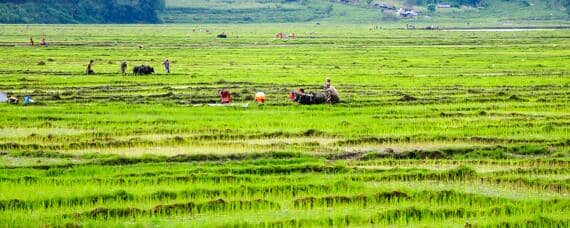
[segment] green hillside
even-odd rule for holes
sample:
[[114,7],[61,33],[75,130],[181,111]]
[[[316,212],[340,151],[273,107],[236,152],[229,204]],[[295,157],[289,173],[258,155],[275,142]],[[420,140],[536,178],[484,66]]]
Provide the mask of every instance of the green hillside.
[[[567,6],[570,1],[566,0],[454,0],[446,1],[422,0],[269,0],[166,0],[166,9],[160,14],[163,21],[167,23],[268,23],[277,22],[281,23],[292,22],[322,21],[347,22],[371,22],[394,21],[433,22],[456,22],[460,21],[487,22],[525,22],[535,24],[556,21],[562,23],[568,22],[568,15]],[[411,8],[419,15],[405,19],[396,12],[398,8]],[[438,8],[437,4],[448,4],[452,8]]]
[[71,0],[67,1],[49,0],[0,0],[0,23],[35,23],[56,24],[79,23],[159,23],[161,22],[157,14],[157,10],[161,10],[164,6],[164,0],[108,0],[104,1],[100,0]]

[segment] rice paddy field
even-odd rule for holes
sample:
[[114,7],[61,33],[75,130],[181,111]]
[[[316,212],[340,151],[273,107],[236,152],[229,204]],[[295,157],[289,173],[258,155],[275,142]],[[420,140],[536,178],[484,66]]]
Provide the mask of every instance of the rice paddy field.
[[[21,98],[28,95],[37,102],[31,105],[0,105],[0,227],[342,227],[569,227],[570,217],[570,30],[446,31],[405,30],[381,25],[338,25],[320,24],[186,25],[0,25],[0,91]],[[302,106],[289,101],[288,92],[300,87],[319,92],[328,76],[341,95],[341,104]],[[119,64],[124,58],[131,68],[143,64],[154,66],[156,73],[150,76],[121,76]],[[237,106],[207,106],[219,102],[217,90],[228,87]],[[49,47],[28,46],[29,37],[46,36]],[[260,105],[252,102],[256,91],[267,93],[267,103]],[[297,39],[274,39],[276,32],[297,33]],[[172,74],[165,74],[160,65],[166,57],[171,61]],[[96,75],[84,75],[85,66],[92,58]],[[227,32],[228,39],[215,38],[219,32]]]

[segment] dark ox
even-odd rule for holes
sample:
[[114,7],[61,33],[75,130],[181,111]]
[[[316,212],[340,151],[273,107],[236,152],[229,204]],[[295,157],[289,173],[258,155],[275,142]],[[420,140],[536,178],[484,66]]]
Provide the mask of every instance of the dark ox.
[[136,75],[146,75],[154,73],[154,71],[153,67],[145,65],[141,65],[139,66],[135,66],[133,69],[133,74]]
[[296,101],[301,104],[321,104],[326,103],[326,97],[324,93],[319,93],[309,92],[311,93],[298,94],[296,98]]
[[340,99],[335,89],[331,90],[327,90],[323,93],[310,92],[308,93],[299,93],[295,95],[295,97],[294,101],[299,103],[302,104],[308,104],[306,105],[315,104],[321,104],[326,103],[331,104],[335,104],[340,102]]

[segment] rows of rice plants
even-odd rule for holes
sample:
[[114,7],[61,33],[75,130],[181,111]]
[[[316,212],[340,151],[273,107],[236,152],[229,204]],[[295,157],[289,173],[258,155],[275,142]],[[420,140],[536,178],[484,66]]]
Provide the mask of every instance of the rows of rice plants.
[[[496,225],[502,222],[529,224],[538,221],[561,225],[568,224],[568,196],[570,188],[563,177],[568,175],[568,160],[541,161],[511,161],[512,164],[494,164],[476,165],[481,161],[441,160],[426,161],[416,160],[403,161],[409,164],[424,164],[423,168],[400,168],[400,159],[389,164],[383,160],[376,161],[384,164],[382,169],[369,160],[357,166],[351,162],[331,161],[313,158],[283,159],[270,159],[180,163],[165,162],[124,165],[91,165],[41,168],[32,166],[5,169],[0,179],[3,197],[0,201],[1,224],[14,225],[30,224],[29,219],[36,225],[63,224],[124,224],[166,223],[209,226],[246,225],[352,225],[356,226],[381,224],[424,225],[443,223],[459,225],[467,223],[475,225]],[[551,174],[542,178],[528,178],[532,173]],[[452,162],[452,167],[441,169],[444,165]]]
[[[37,102],[31,105],[0,105],[0,223],[4,226],[128,226],[145,225],[221,227],[250,226],[334,226],[373,227],[393,225],[402,226],[544,226],[565,227],[569,225],[570,83],[570,45],[567,41],[568,30],[500,32],[369,30],[370,25],[329,25],[287,24],[281,25],[172,25],[165,26],[0,25],[0,91],[20,97],[30,94]],[[300,87],[319,92],[326,77],[331,77],[343,100],[337,105],[300,106],[289,101],[287,92]],[[118,63],[125,58],[131,67],[140,64],[154,65],[158,73],[151,76],[120,76]],[[205,104],[218,102],[217,90],[223,87],[231,90],[236,103],[250,103],[248,107],[210,107]],[[50,47],[29,47],[25,43],[29,34],[46,34]],[[272,35],[284,29],[296,31],[299,37],[293,40],[276,40]],[[268,95],[266,104],[253,104],[253,94],[262,90]],[[82,73],[89,59],[96,60],[95,75],[87,76]],[[172,60],[172,74],[163,74],[159,64],[165,58]],[[211,35],[223,31],[229,32],[230,38],[221,40]],[[192,32],[193,28],[206,28],[213,34]]]

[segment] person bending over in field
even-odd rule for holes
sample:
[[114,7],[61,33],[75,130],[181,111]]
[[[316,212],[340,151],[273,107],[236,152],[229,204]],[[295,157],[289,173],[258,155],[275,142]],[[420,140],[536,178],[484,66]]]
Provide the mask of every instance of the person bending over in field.
[[17,104],[19,103],[19,99],[18,98],[14,96],[10,96],[8,99],[8,103],[11,104]]
[[91,75],[95,73],[94,72],[92,68],[94,63],[94,60],[90,60],[89,64],[87,65],[86,72],[87,75]]
[[124,75],[125,77],[127,68],[127,64],[126,60],[123,60],[121,63],[120,67],[121,69],[121,73],[123,77]]
[[168,74],[170,73],[170,62],[167,57],[163,63],[162,63],[164,66],[165,73]]
[[40,45],[45,46],[47,46],[47,43],[45,37],[42,37],[40,43]]
[[266,99],[266,95],[265,93],[260,91],[261,92],[257,92],[255,96],[255,102],[260,104],[264,103]]
[[231,103],[232,99],[231,100],[231,95],[229,91],[223,88],[219,91],[219,95],[221,99],[221,103],[223,104],[227,104]]
[[304,87],[301,87],[301,88],[295,91],[293,91],[290,97],[292,101],[297,102],[301,99],[301,96],[305,94],[305,90]]

